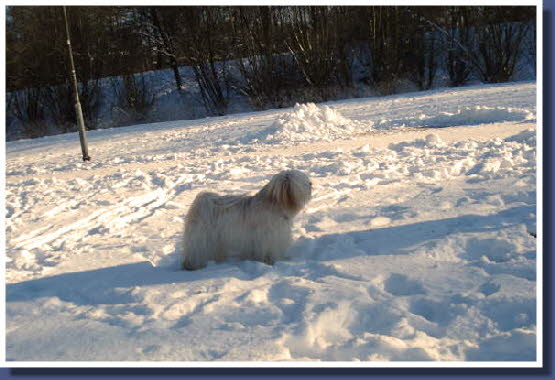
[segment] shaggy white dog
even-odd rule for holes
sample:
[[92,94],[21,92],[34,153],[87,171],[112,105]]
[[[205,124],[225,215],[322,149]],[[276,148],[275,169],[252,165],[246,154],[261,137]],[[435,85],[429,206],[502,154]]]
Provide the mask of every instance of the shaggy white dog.
[[254,260],[272,264],[276,261],[284,258],[285,253],[292,241],[291,232],[293,217],[299,213],[311,197],[311,183],[306,175],[296,170],[278,172],[255,196],[220,196],[214,193],[204,192],[198,194],[188,212],[186,219],[182,252],[183,256],[182,269],[193,270],[205,267],[208,261],[243,260]]

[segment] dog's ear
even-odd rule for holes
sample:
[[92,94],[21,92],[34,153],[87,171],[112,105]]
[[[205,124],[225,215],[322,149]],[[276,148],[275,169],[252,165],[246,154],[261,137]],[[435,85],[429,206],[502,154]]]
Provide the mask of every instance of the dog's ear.
[[292,211],[297,211],[299,207],[297,203],[293,187],[293,182],[289,174],[285,174],[282,185],[281,197],[280,202],[284,208],[288,209]]
[[303,180],[296,177],[295,173],[287,172],[283,172],[274,176],[270,182],[263,188],[262,193],[274,204],[280,207],[289,214],[290,213],[295,214],[300,211],[306,202],[310,197],[311,189],[309,185],[307,189],[304,189]]
[[292,187],[292,181],[288,173],[279,173],[278,175],[274,176],[270,182],[267,186],[267,193],[271,202],[280,207],[287,210],[296,210],[296,205],[294,195]]

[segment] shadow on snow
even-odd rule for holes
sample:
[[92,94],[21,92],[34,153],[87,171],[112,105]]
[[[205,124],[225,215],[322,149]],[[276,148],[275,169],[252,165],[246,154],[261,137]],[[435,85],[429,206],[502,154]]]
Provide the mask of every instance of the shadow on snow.
[[[345,233],[325,235],[316,239],[307,239],[297,242],[293,248],[301,254],[293,261],[280,263],[274,268],[261,263],[245,262],[211,265],[204,269],[192,272],[177,270],[177,259],[175,269],[165,266],[157,267],[147,261],[109,267],[87,271],[67,273],[7,285],[7,302],[28,301],[43,297],[59,297],[61,301],[71,302],[79,305],[132,303],[141,301],[135,298],[132,291],[134,287],[152,286],[167,284],[185,284],[197,281],[218,278],[234,277],[245,281],[253,279],[268,271],[275,269],[279,271],[282,266],[291,267],[310,260],[342,259],[365,255],[389,255],[410,254],[410,248],[430,240],[442,238],[452,233],[468,233],[492,231],[498,230],[501,224],[505,227],[512,222],[522,224],[535,213],[535,205],[525,205],[511,208],[492,215],[467,215],[439,220],[419,222],[413,224]],[[335,258],[321,252],[334,248],[333,244],[337,245]],[[358,249],[345,250],[344,242],[349,240]]]

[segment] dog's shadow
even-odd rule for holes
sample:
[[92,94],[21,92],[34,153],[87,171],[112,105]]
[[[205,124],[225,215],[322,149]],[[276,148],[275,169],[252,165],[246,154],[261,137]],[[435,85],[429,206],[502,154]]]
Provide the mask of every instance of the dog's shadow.
[[179,270],[176,259],[174,266],[168,265],[155,266],[147,261],[120,265],[87,271],[67,273],[6,285],[6,302],[15,302],[28,301],[43,297],[57,297],[61,300],[79,305],[118,304],[142,302],[133,295],[132,288],[137,287],[146,287],[165,284],[184,284],[215,278],[234,277],[245,281],[252,280],[271,270],[286,272],[300,265],[307,266],[307,262],[348,258],[365,255],[396,255],[409,254],[413,251],[411,247],[458,232],[466,233],[490,231],[496,231],[501,224],[532,222],[536,206],[526,205],[511,208],[492,215],[467,215],[439,220],[418,222],[405,225],[371,229],[340,234],[328,234],[315,239],[301,239],[292,248],[293,259],[287,262],[279,263],[273,267],[257,262],[224,263],[216,265],[210,265],[204,269],[192,272]]
[[205,270],[190,272],[180,270],[176,262],[175,268],[170,268],[166,266],[158,267],[148,261],[144,261],[85,271],[67,273],[6,285],[6,302],[13,302],[28,301],[43,297],[57,297],[61,300],[79,305],[120,304],[142,302],[132,294],[132,289],[139,287],[148,287],[157,285],[185,283],[213,278],[234,277],[244,280],[250,280],[249,273],[231,264],[215,265]]
[[297,257],[302,259],[321,260],[346,259],[363,255],[397,255],[410,254],[418,245],[425,248],[424,243],[432,242],[455,233],[476,233],[492,231],[498,231],[501,226],[505,227],[518,224],[525,224],[531,227],[535,222],[535,205],[523,205],[514,207],[489,215],[482,215],[470,214],[436,220],[418,222],[394,226],[374,228],[358,231],[335,234],[326,234],[315,239],[309,238],[300,238],[292,248],[293,252],[292,257]]

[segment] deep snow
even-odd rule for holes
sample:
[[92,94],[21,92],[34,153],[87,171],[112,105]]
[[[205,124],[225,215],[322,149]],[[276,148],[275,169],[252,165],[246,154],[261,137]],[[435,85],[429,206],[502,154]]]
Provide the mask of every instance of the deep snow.
[[[14,361],[339,361],[536,361],[536,272],[536,87],[534,82],[438,90],[380,98],[357,99],[198,120],[143,125],[89,132],[90,163],[82,163],[76,133],[7,143],[6,175],[7,301],[7,360]],[[313,199],[296,219],[291,259],[271,266],[256,262],[214,264],[195,272],[179,271],[175,246],[181,235],[186,210],[198,191],[211,190],[224,194],[255,193],[273,174],[285,168],[304,171],[314,182]]]

